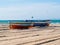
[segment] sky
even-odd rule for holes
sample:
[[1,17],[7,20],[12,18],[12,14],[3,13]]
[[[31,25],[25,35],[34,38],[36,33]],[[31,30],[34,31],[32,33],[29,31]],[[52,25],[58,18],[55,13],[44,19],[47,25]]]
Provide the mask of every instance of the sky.
[[[29,19],[39,20],[52,19],[60,19],[60,0],[0,0],[0,20],[31,20]],[[34,18],[32,18],[33,15]]]

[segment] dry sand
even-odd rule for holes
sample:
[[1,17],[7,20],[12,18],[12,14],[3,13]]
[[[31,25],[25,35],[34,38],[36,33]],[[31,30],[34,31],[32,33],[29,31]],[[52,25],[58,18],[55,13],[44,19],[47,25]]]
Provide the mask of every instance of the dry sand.
[[30,29],[25,29],[21,30],[20,28],[20,30],[16,29],[12,30],[14,29],[9,29],[8,25],[3,24],[5,25],[0,25],[0,45],[60,45],[60,24],[55,24],[57,25],[53,24],[52,26],[52,24],[48,27],[40,28],[42,27],[37,28],[39,27],[35,27]]

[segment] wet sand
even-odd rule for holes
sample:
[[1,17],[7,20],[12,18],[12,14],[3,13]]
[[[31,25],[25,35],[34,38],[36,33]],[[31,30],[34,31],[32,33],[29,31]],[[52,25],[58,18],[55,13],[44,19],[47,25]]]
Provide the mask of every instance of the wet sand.
[[[20,29],[18,30],[18,29],[15,29],[13,30],[13,29],[9,29],[9,27],[8,26],[5,26],[5,27],[3,26],[3,28],[2,28],[1,24],[0,27],[1,29],[0,29],[0,45],[60,45],[60,24],[57,25],[54,24],[54,25],[50,25],[49,27],[44,27],[44,28],[41,28],[41,27],[35,27],[30,29],[24,29],[22,30]],[[3,29],[4,28],[4,29]]]

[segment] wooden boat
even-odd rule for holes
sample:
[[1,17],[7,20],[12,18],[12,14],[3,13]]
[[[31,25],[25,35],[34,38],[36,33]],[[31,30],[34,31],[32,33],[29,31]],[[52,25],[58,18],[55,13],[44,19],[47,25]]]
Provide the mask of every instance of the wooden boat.
[[24,21],[26,22],[11,22],[9,27],[11,28],[9,29],[26,29],[31,28],[37,26],[43,27],[48,26],[49,26],[50,20],[44,20],[41,22],[33,22],[29,20]]
[[22,22],[18,23],[14,23],[10,24],[10,29],[27,29],[32,27],[32,23],[30,22]]

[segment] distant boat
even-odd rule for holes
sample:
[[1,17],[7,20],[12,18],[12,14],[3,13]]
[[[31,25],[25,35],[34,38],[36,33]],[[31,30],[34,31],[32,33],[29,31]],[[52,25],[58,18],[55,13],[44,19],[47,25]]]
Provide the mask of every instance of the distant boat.
[[42,20],[38,22],[38,21],[29,20],[25,20],[25,22],[10,22],[10,29],[26,29],[31,28],[37,26],[43,27],[48,26],[49,26],[50,22],[50,20]]

